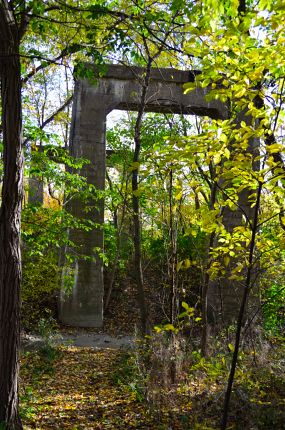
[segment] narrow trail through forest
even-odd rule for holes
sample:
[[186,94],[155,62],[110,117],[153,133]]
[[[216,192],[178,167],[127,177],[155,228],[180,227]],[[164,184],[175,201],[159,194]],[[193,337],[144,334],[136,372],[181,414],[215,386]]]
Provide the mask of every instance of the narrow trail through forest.
[[[81,330],[74,331],[72,333],[62,332],[56,333],[50,337],[50,341],[56,345],[63,346],[86,347],[96,349],[113,348],[111,349],[124,348],[131,348],[134,344],[134,337],[129,335],[121,335],[113,336],[104,332],[99,333],[97,332],[85,332]],[[45,341],[43,337],[39,335],[26,334],[22,336],[22,345],[24,350],[36,349],[43,345]]]

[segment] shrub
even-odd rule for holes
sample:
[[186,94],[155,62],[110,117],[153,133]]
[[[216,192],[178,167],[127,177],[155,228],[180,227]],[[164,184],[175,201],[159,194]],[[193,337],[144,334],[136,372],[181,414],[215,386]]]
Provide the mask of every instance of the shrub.
[[42,319],[47,319],[51,317],[56,317],[57,313],[57,293],[59,282],[59,269],[57,263],[57,256],[51,252],[46,255],[33,257],[24,257],[23,262],[22,300],[22,325],[25,330],[32,331],[38,331],[39,323]]

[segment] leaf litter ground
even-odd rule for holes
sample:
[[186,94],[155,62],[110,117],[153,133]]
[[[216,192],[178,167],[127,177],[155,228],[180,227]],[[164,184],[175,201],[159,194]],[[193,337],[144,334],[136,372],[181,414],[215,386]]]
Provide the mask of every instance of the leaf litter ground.
[[136,400],[136,395],[114,383],[114,377],[118,355],[123,353],[117,350],[107,349],[98,351],[86,348],[61,347],[57,356],[50,365],[43,362],[43,357],[35,352],[25,355],[22,360],[22,370],[21,374],[22,390],[22,408],[24,425],[26,429],[68,429],[72,430],[91,429],[127,429],[154,428],[149,421],[144,405]]

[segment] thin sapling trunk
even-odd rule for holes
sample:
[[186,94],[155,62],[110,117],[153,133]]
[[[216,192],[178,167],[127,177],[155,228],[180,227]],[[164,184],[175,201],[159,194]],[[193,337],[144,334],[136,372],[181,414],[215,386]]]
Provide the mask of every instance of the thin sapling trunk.
[[252,285],[252,275],[254,260],[254,253],[256,241],[256,237],[258,230],[258,222],[262,187],[262,183],[259,182],[257,193],[256,203],[255,208],[252,226],[251,238],[249,250],[248,267],[246,273],[246,277],[243,295],[239,312],[236,330],[235,343],[231,365],[231,367],[228,379],[224,402],[223,413],[221,424],[221,430],[226,430],[228,419],[228,415],[231,396],[232,390],[238,358],[239,351],[240,345],[241,334],[246,307],[250,293]]
[[134,244],[134,266],[137,289],[139,308],[140,308],[141,328],[142,334],[147,334],[148,330],[148,318],[144,287],[142,266],[141,243],[141,232],[140,209],[140,202],[138,193],[139,185],[139,164],[141,145],[141,128],[143,115],[145,110],[147,93],[150,77],[152,60],[150,57],[147,65],[145,77],[143,79],[140,108],[139,108],[135,126],[134,140],[135,146],[133,161],[134,168],[132,172],[132,206],[133,212]]

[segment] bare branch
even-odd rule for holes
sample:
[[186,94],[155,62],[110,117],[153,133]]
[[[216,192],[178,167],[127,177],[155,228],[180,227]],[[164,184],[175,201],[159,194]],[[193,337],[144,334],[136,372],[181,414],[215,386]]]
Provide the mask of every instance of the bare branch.
[[[61,106],[51,115],[41,124],[39,128],[42,130],[50,123],[55,119],[57,115],[63,111],[71,102],[73,98],[73,95],[69,97],[62,106]],[[23,143],[23,144],[25,147],[30,140],[30,139],[28,136]]]

